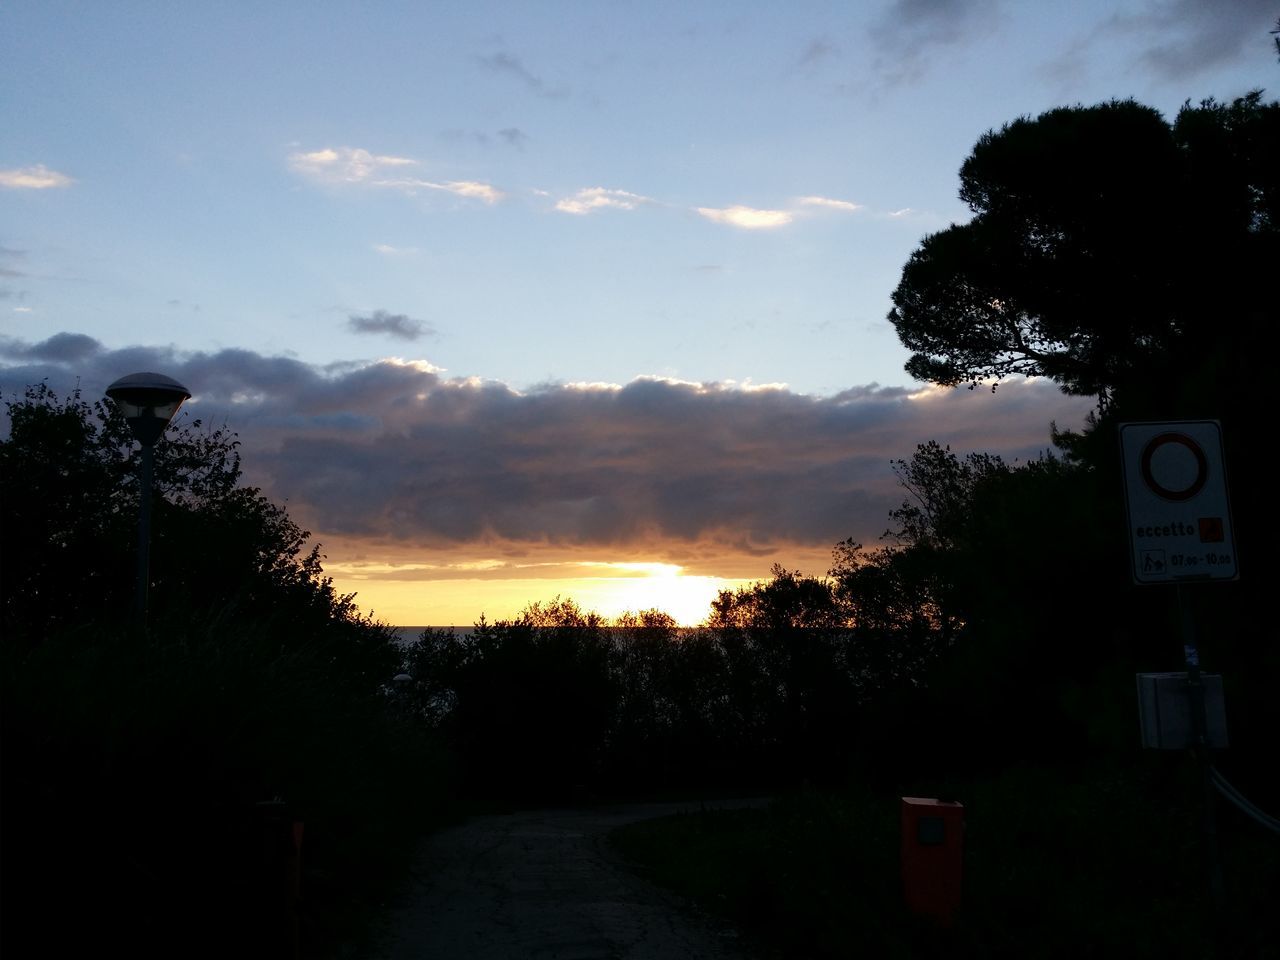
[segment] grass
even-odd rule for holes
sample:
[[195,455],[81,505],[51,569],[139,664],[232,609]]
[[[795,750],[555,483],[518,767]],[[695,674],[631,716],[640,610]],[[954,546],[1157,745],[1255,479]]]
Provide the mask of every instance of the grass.
[[1123,954],[1134,958],[1273,957],[1280,930],[1271,900],[1280,883],[1280,840],[1225,812],[1220,818],[1229,900],[1222,932],[1215,928],[1203,870],[1194,778],[1179,758],[1143,758],[1129,769],[1079,771],[1021,770],[967,783],[915,784],[902,795],[957,795],[966,805],[964,904],[956,924],[948,931],[906,912],[900,886],[898,793],[808,791],[781,799],[768,810],[694,813],[622,827],[612,837],[616,847],[648,877],[685,895],[755,936],[766,955],[785,958],[912,957],[1070,958]]

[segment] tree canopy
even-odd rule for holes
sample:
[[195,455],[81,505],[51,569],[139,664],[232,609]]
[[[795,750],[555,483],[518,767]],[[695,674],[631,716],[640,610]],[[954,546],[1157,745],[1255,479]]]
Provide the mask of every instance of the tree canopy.
[[1129,100],[1051,110],[1034,119],[1023,117],[981,137],[960,170],[960,196],[975,213],[971,220],[926,237],[904,267],[889,316],[903,344],[913,351],[906,370],[917,378],[949,386],[1021,375],[1049,376],[1070,393],[1097,396],[1104,407],[1134,387],[1163,375],[1221,369],[1224,346],[1253,345],[1274,313],[1274,264],[1280,261],[1280,104],[1255,91],[1228,104],[1210,100],[1184,105],[1171,125],[1154,109]]
[[[6,546],[0,554],[0,621],[7,633],[39,636],[128,614],[134,574],[138,501],[137,452],[124,418],[108,399],[89,404],[77,390],[63,398],[42,383],[5,402],[9,436],[0,440],[0,523]],[[287,613],[304,620],[358,623],[353,597],[338,595],[322,570],[319,546],[307,546],[310,535],[255,487],[243,485],[237,438],[227,428],[208,428],[198,418],[175,421],[156,448],[151,575],[156,612],[233,607],[246,616]]]

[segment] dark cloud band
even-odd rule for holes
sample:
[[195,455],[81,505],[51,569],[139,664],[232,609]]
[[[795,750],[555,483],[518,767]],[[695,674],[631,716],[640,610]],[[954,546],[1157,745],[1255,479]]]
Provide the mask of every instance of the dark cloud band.
[[961,450],[988,450],[1013,458],[1034,456],[1047,446],[1049,420],[1075,426],[1090,405],[1043,382],[1009,383],[997,393],[863,386],[829,397],[806,396],[785,390],[640,378],[624,386],[551,385],[520,393],[501,383],[445,378],[429,364],[388,360],[326,369],[242,350],[198,354],[139,347],[113,351],[79,334],[60,334],[40,344],[0,339],[0,388],[8,396],[41,379],[64,391],[78,383],[89,399],[122,373],[157,369],[177,378],[194,392],[188,415],[227,425],[240,434],[248,477],[320,536],[449,548],[466,545],[605,547],[627,554],[638,544],[682,545],[690,555],[713,544],[723,551],[764,556],[779,545],[828,545],[851,535],[873,544],[886,525],[886,512],[902,499],[888,462],[932,438]]

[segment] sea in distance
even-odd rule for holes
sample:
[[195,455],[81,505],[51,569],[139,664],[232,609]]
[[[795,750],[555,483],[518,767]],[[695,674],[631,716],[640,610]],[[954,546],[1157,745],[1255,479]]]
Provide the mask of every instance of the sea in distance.
[[[406,646],[416,641],[425,630],[432,630],[450,632],[459,637],[466,636],[474,631],[474,623],[465,625],[431,626],[400,626],[391,628],[399,644]],[[684,636],[706,628],[692,627],[678,627],[675,631],[676,636]],[[627,629],[613,626],[606,626],[605,631],[623,630]]]

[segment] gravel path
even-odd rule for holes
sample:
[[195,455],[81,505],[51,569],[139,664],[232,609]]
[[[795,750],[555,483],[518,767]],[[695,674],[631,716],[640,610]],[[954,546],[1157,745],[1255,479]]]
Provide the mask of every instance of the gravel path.
[[[393,916],[384,960],[678,960],[745,960],[750,953],[730,928],[697,914],[682,901],[634,875],[607,845],[606,833],[622,824],[698,808],[697,804],[646,804],[585,809],[546,810],[477,818],[434,836],[425,844],[416,867],[419,884]],[[760,801],[728,801],[714,806],[758,805]]]

